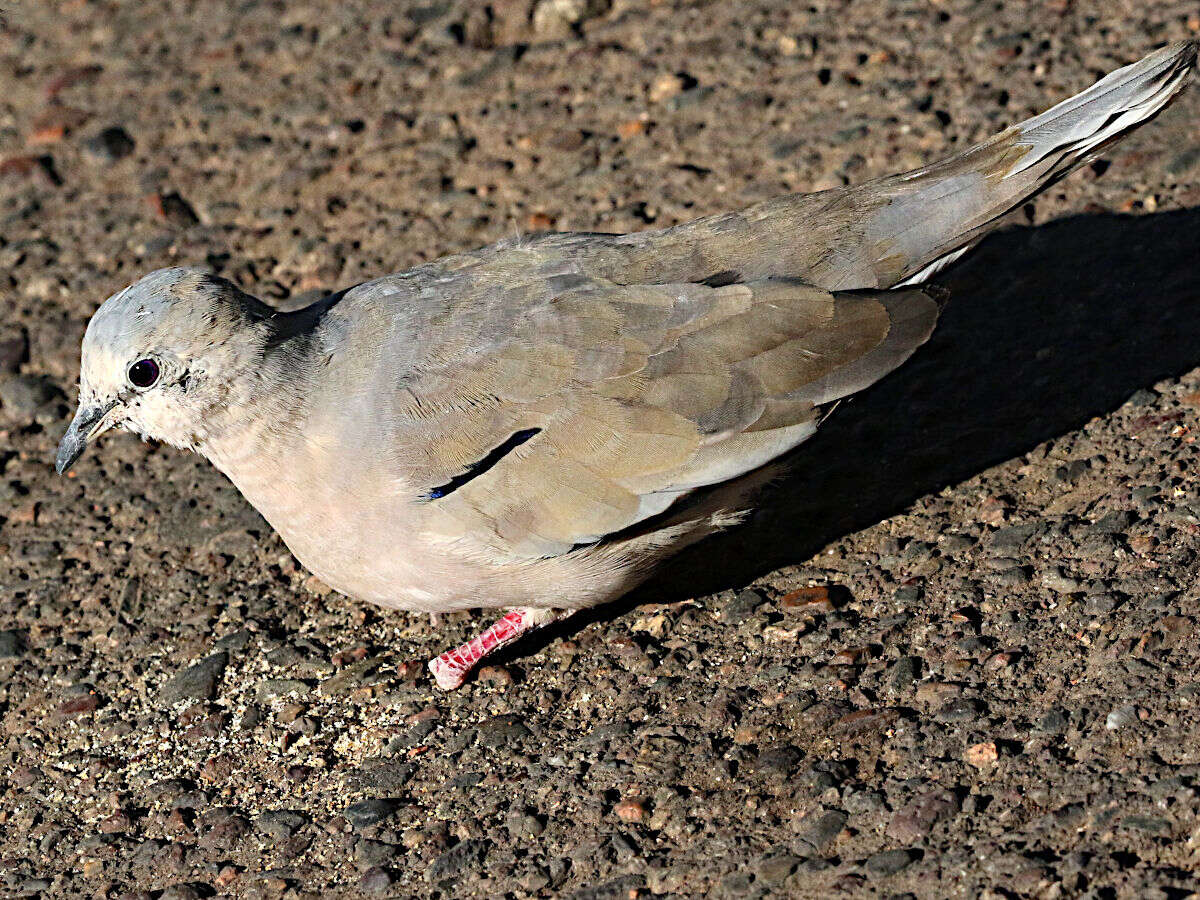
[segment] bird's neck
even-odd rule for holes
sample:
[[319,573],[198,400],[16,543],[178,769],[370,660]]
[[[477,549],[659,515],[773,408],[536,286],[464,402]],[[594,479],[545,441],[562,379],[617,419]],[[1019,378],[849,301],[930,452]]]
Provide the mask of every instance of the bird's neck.
[[232,402],[215,417],[195,449],[233,479],[249,463],[256,460],[260,464],[275,456],[281,433],[276,402],[264,403],[250,398]]
[[343,298],[345,291],[328,296],[298,311],[284,312],[273,310],[250,297],[243,298],[242,315],[251,320],[259,331],[251,351],[238,355],[242,363],[236,376],[226,381],[226,393],[206,417],[205,439],[195,448],[232,478],[253,459],[257,469],[274,460],[297,435],[308,395],[310,379],[320,357],[322,344],[321,330],[325,314]]
[[325,315],[341,299],[345,292],[329,296],[306,308],[290,313],[273,312],[257,321],[267,331],[265,339],[256,344],[253,354],[243,355],[242,376],[229,383],[226,401],[213,411],[204,439],[195,448],[213,463],[278,530],[287,506],[295,500],[298,485],[292,483],[305,468],[297,463],[311,452],[311,436],[306,433],[306,419],[314,397],[314,381],[326,358]]
[[308,389],[310,368],[305,358],[277,347],[256,352],[239,375],[230,380],[220,403],[210,407],[196,449],[241,487],[255,472],[266,472],[282,464],[288,448],[298,434]]

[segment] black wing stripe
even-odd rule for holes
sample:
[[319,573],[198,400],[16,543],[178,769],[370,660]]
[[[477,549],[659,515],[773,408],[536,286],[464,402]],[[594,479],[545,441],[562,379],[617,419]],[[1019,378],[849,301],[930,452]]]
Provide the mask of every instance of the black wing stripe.
[[541,428],[523,429],[515,433],[480,460],[472,464],[462,473],[454,477],[444,484],[429,490],[423,497],[427,500],[434,500],[442,498],[456,490],[463,485],[485,473],[499,463],[504,457],[539,433]]

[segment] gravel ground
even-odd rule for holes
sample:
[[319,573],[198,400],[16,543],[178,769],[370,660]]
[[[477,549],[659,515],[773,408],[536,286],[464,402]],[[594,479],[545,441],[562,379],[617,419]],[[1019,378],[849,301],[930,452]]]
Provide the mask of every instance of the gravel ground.
[[1038,110],[1162,42],[1200,32],[1195,4],[1171,0],[608,2],[594,0],[289,3],[258,0],[8,0],[0,45],[0,496],[0,892],[7,896],[94,897],[573,896],[1186,897],[1200,884],[1200,650],[1195,637],[1200,611],[1200,447],[1200,90],[1194,89],[1151,126],[1039,200],[942,280],[954,294],[936,337],[898,374],[838,410],[751,524],[685,555],[637,596],[524,642],[456,694],[435,692],[422,661],[480,624],[461,614],[434,630],[424,618],[364,608],[310,579],[234,489],[202,460],[114,435],[60,480],[50,465],[72,398],[82,328],[99,301],[150,268],[203,263],[281,305],[522,231],[657,227],[779,194],[855,181],[928,162]]

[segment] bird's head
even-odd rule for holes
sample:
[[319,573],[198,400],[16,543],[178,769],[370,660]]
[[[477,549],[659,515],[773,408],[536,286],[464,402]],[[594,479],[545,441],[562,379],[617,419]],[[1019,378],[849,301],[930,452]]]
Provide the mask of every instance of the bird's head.
[[197,269],[172,268],[155,271],[106,300],[90,320],[82,344],[79,408],[57,450],[56,469],[65,473],[96,437],[113,427],[121,427],[145,437],[193,450],[201,446],[222,411],[233,401],[239,374],[253,367],[270,332],[271,309],[224,280]]

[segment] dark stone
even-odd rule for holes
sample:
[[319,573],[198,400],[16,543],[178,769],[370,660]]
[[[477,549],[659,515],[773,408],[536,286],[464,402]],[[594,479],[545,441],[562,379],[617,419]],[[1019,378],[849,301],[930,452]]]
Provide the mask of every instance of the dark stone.
[[918,857],[914,851],[907,849],[894,849],[876,853],[867,859],[865,863],[865,870],[873,877],[887,877],[893,875],[907,867]]
[[425,742],[426,738],[438,728],[438,723],[433,720],[424,720],[417,723],[400,735],[398,735],[390,741],[387,748],[388,752],[397,752],[401,750],[417,746]]
[[848,819],[848,815],[844,811],[835,809],[827,809],[823,811],[811,813],[803,822],[801,831],[798,837],[801,842],[806,844],[815,850],[819,850],[834,839],[843,829]]
[[1054,477],[1056,481],[1066,483],[1072,483],[1079,480],[1091,467],[1089,460],[1077,459],[1065,465],[1056,468]]
[[167,231],[147,238],[134,244],[134,250],[137,255],[143,257],[156,255],[165,251],[175,243],[177,236]]
[[456,880],[469,869],[480,864],[490,848],[490,842],[483,839],[473,839],[461,842],[437,857],[427,871],[427,879],[433,883]]
[[201,790],[191,790],[176,797],[170,805],[170,809],[189,809],[193,810],[202,808],[206,806],[210,803],[211,799],[210,795],[205,791]]
[[159,896],[159,900],[201,900],[205,897],[212,895],[211,889],[207,885],[195,883],[182,883],[167,887]]
[[886,797],[882,792],[868,789],[852,790],[846,792],[843,797],[843,803],[848,811],[853,815],[872,815],[886,809]]
[[169,843],[164,840],[150,838],[143,841],[134,848],[129,856],[130,860],[134,865],[149,868],[159,864]]
[[609,840],[609,845],[618,864],[624,865],[634,860],[642,859],[642,852],[640,847],[627,835],[617,832],[612,835]]
[[758,591],[751,589],[740,591],[729,604],[721,610],[721,621],[732,624],[738,624],[744,621],[752,615],[756,609],[764,603],[765,599]]
[[759,752],[752,766],[757,773],[765,776],[783,778],[790,774],[801,758],[801,751],[789,745],[767,748]]
[[1170,797],[1183,790],[1189,790],[1190,779],[1182,776],[1175,776],[1161,779],[1148,786],[1146,792],[1152,797],[1159,800]]
[[982,638],[976,635],[969,635],[956,642],[956,646],[960,653],[969,656],[976,656],[988,648],[988,643]]
[[629,896],[633,896],[645,886],[645,877],[639,874],[628,874],[581,890],[569,895],[570,900],[623,900]]
[[1171,826],[1169,821],[1160,817],[1135,815],[1124,818],[1120,824],[1124,827],[1130,828],[1156,835],[1165,836],[1171,834]]
[[920,658],[912,656],[904,656],[897,660],[891,667],[890,687],[895,691],[900,692],[908,690],[919,676],[921,663]]
[[230,849],[250,831],[250,823],[234,809],[223,807],[219,807],[206,813],[199,818],[197,824],[203,833],[199,845],[209,848],[225,850]]
[[1113,611],[1118,604],[1118,599],[1114,594],[1107,592],[1096,593],[1085,598],[1084,607],[1089,614],[1096,615],[1102,615]]
[[199,219],[191,204],[177,192],[161,195],[160,201],[163,217],[169,222],[179,227],[189,227],[198,223]]
[[1086,808],[1083,803],[1072,803],[1065,805],[1054,811],[1053,816],[1054,822],[1059,826],[1065,828],[1074,828],[1080,826],[1086,820]]
[[830,788],[838,787],[852,775],[853,771],[849,763],[842,760],[817,760],[801,775],[801,781],[815,794],[819,794]]
[[614,740],[619,740],[629,737],[633,730],[630,723],[623,721],[610,724],[596,726],[579,740],[580,747],[594,747],[605,745]]
[[303,660],[304,656],[299,650],[292,646],[288,645],[284,645],[271,651],[266,654],[267,661],[270,665],[281,668],[289,667],[297,664]]
[[355,844],[354,853],[356,862],[360,867],[369,868],[382,866],[392,861],[400,854],[401,848],[393,845],[364,838],[360,838]]
[[165,704],[170,705],[185,700],[209,700],[215,697],[217,684],[228,663],[228,654],[222,651],[212,655],[180,672],[169,681],[161,691],[160,698]]
[[153,783],[146,788],[146,795],[149,800],[159,802],[169,802],[194,790],[195,786],[192,782],[181,778],[168,778]]
[[1125,532],[1137,521],[1137,517],[1131,512],[1127,510],[1111,512],[1095,522],[1089,529],[1093,534],[1120,534]]
[[1036,727],[1038,731],[1049,734],[1061,734],[1068,728],[1068,720],[1064,712],[1058,709],[1051,709],[1044,714],[1039,720]]
[[246,629],[241,629],[225,634],[214,642],[214,647],[219,650],[230,651],[240,651],[246,648],[253,637],[252,632]]
[[718,884],[716,896],[722,898],[742,898],[751,894],[752,876],[747,872],[732,872],[724,877]]
[[868,125],[861,123],[834,131],[831,139],[833,144],[843,144],[860,141],[864,139],[868,136],[870,129]]
[[264,716],[261,707],[253,704],[248,704],[245,709],[238,723],[238,727],[243,731],[248,731],[252,730],[262,722]]
[[131,155],[137,146],[134,140],[125,129],[119,126],[109,126],[84,142],[83,147],[85,153],[94,162],[102,164],[110,164]]
[[467,771],[459,774],[445,781],[441,787],[445,790],[468,790],[474,787],[484,780],[485,773],[481,771]]
[[1159,496],[1160,490],[1157,485],[1150,484],[1137,487],[1131,492],[1131,496],[1134,502],[1139,508],[1148,510],[1160,505],[1160,500]]
[[13,421],[32,421],[40,408],[45,404],[62,399],[64,395],[54,382],[42,376],[26,375],[12,375],[0,380],[0,403],[7,418]]
[[255,825],[260,831],[277,840],[285,840],[293,835],[308,823],[309,819],[304,813],[298,811],[285,809],[265,812],[255,820]]
[[24,632],[13,630],[0,631],[0,659],[17,659],[23,656],[26,650],[26,640]]
[[940,542],[940,548],[944,554],[953,555],[970,549],[975,546],[976,540],[969,535],[961,534],[949,534],[942,536]]
[[1037,529],[1036,524],[1010,526],[999,529],[992,535],[991,544],[994,549],[1005,551],[1015,551],[1024,545],[1034,534]]
[[1180,175],[1200,166],[1200,147],[1192,147],[1182,151],[1166,164],[1166,171],[1173,175]]
[[385,799],[369,799],[354,804],[346,808],[343,813],[345,817],[355,829],[360,829],[383,821],[392,816],[400,806],[396,801]]
[[16,373],[20,367],[28,358],[28,338],[24,330],[6,330],[3,337],[0,337],[0,372],[7,373]]
[[[444,742],[443,746],[445,754],[449,756],[457,755],[474,744],[478,736],[475,728],[462,728],[451,733]],[[392,750],[395,739],[385,749]],[[394,746],[396,750],[403,749],[402,746]]]
[[524,738],[532,736],[531,732],[518,716],[512,714],[497,716],[480,725],[478,729],[479,742],[483,747],[495,748],[518,742]]
[[350,776],[358,789],[372,789],[377,792],[387,794],[397,794],[407,785],[416,770],[416,764],[383,758],[379,758],[366,761],[359,770]]
[[756,883],[762,883],[768,885],[778,885],[787,879],[796,869],[803,860],[799,857],[787,852],[772,851],[759,858],[754,865]]
[[916,797],[897,811],[888,826],[887,835],[895,840],[907,843],[914,843],[926,837],[938,821],[956,813],[960,807],[957,796],[948,790],[935,790]]
[[939,722],[949,724],[961,723],[975,720],[980,714],[982,705],[977,701],[962,697],[958,697],[950,700],[939,709],[935,715],[935,719]]
[[386,870],[376,867],[365,872],[358,881],[358,889],[365,894],[381,894],[389,892],[394,881]]

